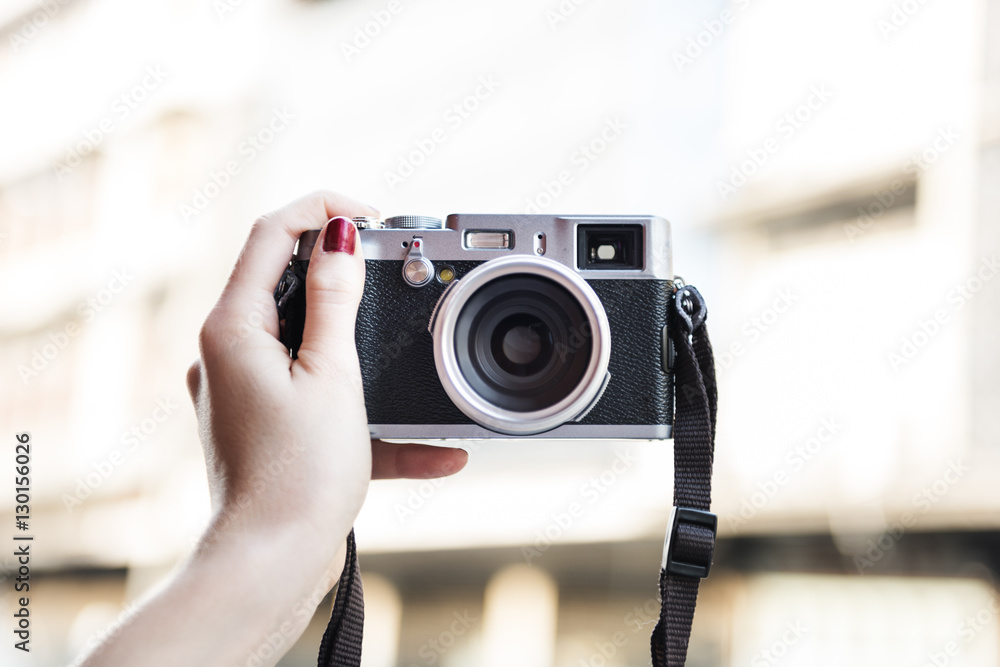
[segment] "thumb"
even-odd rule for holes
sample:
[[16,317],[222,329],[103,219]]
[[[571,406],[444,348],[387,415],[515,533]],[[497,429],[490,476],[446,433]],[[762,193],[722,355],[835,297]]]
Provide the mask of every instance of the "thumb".
[[306,278],[306,315],[299,355],[326,357],[347,352],[355,354],[355,328],[357,312],[365,281],[364,260],[356,229],[351,219],[340,216],[329,220],[317,240],[312,252]]

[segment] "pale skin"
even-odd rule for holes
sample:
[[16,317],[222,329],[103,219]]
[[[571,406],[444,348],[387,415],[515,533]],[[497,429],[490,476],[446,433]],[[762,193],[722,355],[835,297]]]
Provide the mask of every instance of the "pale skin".
[[335,216],[378,216],[372,208],[332,192],[317,192],[257,220],[219,300],[205,322],[200,335],[200,358],[188,371],[188,384],[196,412],[205,456],[213,515],[193,554],[157,593],[140,605],[109,639],[76,662],[85,667],[198,665],[228,667],[246,664],[254,655],[254,664],[275,665],[300,636],[324,595],[334,586],[344,566],[345,540],[361,508],[371,479],[440,477],[459,471],[468,460],[464,450],[370,440],[354,337],[357,310],[364,283],[364,258],[355,233],[354,254],[314,248],[308,273],[306,326],[298,359],[292,361],[278,338],[278,322],[272,294],[301,232],[321,227]]

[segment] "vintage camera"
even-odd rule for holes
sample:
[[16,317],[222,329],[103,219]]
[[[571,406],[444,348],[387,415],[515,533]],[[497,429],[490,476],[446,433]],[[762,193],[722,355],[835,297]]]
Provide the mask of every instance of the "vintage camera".
[[[643,216],[569,216],[452,214],[445,220],[420,216],[355,219],[366,262],[366,282],[355,331],[371,436],[394,439],[452,439],[525,437],[566,438],[665,439],[671,437],[673,394],[667,312],[674,293],[669,223],[662,218]],[[302,234],[293,259],[275,292],[284,342],[294,354],[300,344],[305,312],[305,275],[320,229]]]

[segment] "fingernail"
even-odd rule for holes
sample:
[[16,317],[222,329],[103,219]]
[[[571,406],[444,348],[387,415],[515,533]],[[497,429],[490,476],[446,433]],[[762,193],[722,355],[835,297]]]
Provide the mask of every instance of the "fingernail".
[[355,237],[356,231],[352,220],[345,217],[336,217],[331,219],[327,225],[322,248],[324,252],[345,252],[353,256],[355,245]]

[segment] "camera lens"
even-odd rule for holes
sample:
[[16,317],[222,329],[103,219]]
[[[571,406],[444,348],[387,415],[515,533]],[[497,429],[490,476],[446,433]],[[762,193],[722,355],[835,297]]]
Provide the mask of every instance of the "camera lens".
[[484,399],[503,409],[518,412],[534,411],[550,407],[566,397],[582,380],[591,352],[590,327],[586,316],[576,299],[563,287],[549,279],[531,275],[501,277],[484,285],[468,301],[458,316],[455,333],[455,345],[460,369],[466,381]]
[[505,371],[513,375],[523,376],[533,375],[546,364],[552,353],[553,344],[551,332],[539,318],[528,314],[511,315],[499,324],[491,339],[491,350],[495,361]]
[[598,296],[573,270],[546,258],[512,256],[488,261],[459,279],[442,297],[431,324],[438,377],[452,401],[474,421],[495,431],[516,435],[542,433],[579,417],[598,395],[606,377],[611,342],[607,317]]

